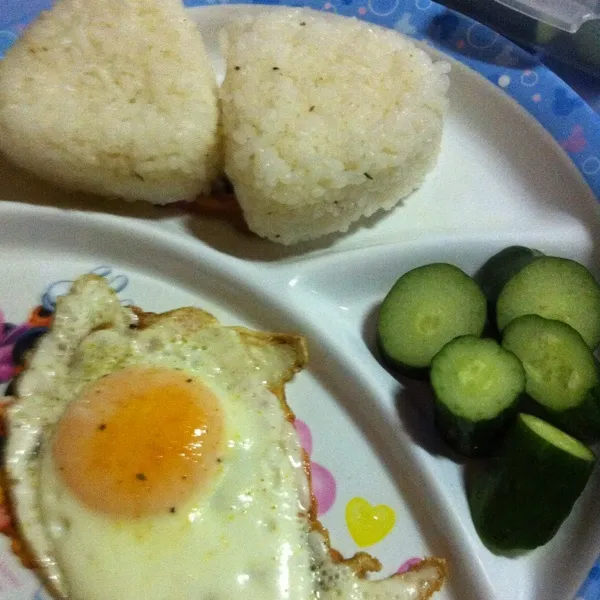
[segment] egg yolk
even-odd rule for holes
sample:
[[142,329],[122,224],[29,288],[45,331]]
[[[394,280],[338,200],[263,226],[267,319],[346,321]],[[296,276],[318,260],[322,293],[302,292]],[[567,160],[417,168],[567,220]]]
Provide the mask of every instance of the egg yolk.
[[81,396],[69,406],[58,425],[52,449],[55,463],[66,485],[82,502],[95,511],[109,515],[135,518],[176,511],[181,504],[208,484],[220,461],[219,455],[222,445],[223,419],[218,397],[201,382],[183,371],[160,368],[133,367],[110,374],[85,388]]

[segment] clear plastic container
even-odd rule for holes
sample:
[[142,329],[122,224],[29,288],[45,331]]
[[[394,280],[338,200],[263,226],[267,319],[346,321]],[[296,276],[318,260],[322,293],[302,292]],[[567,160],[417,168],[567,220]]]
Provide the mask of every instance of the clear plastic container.
[[496,1],[521,13],[546,24],[574,34],[586,21],[600,18],[600,0],[496,0]]
[[562,66],[570,70],[574,69],[583,75],[592,76],[590,86],[596,89],[600,80],[600,0],[436,0],[437,2],[470,16],[497,31],[515,42],[551,66],[558,73]]

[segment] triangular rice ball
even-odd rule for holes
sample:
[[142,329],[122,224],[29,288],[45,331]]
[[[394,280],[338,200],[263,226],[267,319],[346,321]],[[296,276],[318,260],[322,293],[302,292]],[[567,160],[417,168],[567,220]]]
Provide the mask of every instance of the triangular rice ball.
[[225,150],[225,167],[250,228],[259,235],[286,244],[320,237],[327,233],[347,230],[350,224],[381,209],[389,209],[419,186],[435,163],[439,152],[448,83],[448,63],[435,62],[409,39],[395,32],[362,21],[306,9],[270,11],[232,24],[226,31],[227,73],[221,92]]
[[0,63],[0,149],[17,164],[60,185],[98,194],[163,203],[190,198],[208,188],[217,171],[219,160],[217,131],[218,115],[216,81],[200,35],[193,23],[188,20],[180,0],[60,0],[57,4],[32,24]]

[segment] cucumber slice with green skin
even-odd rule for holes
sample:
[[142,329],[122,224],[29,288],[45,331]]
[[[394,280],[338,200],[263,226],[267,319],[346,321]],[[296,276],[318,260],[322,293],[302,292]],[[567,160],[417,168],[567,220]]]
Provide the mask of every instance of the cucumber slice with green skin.
[[511,278],[527,265],[537,258],[544,255],[540,251],[522,246],[510,246],[497,253],[487,260],[474,276],[475,281],[479,284],[489,303],[495,305],[502,289]]
[[498,453],[494,456],[488,469],[480,473],[469,488],[468,497],[472,518],[477,531],[482,540],[490,549],[501,552],[533,549],[546,543],[554,536],[571,511],[577,499],[585,488],[596,459],[595,455],[579,441],[542,420],[528,414],[519,414],[513,427],[507,435]]
[[515,318],[527,314],[536,314],[549,319],[555,319],[567,323],[579,332],[590,348],[596,348],[600,342],[600,287],[586,267],[572,260],[555,257],[542,256],[537,258],[514,275],[503,288],[499,295],[496,308],[498,329],[502,331]]
[[497,339],[501,337],[496,324],[496,302],[501,291],[508,281],[524,267],[543,254],[539,251],[522,246],[510,246],[497,253],[487,260],[477,272],[474,277],[487,298],[488,304],[487,309],[488,319],[484,335]]
[[515,355],[501,347],[495,340],[478,338],[474,336],[461,336],[445,345],[432,361],[430,377],[435,394],[435,420],[437,428],[450,446],[460,453],[469,456],[478,456],[486,454],[492,450],[515,416],[520,399],[525,387],[525,372],[521,363]]
[[393,368],[409,375],[420,374],[427,371],[432,359],[447,342],[460,335],[472,334],[479,336],[483,330],[486,318],[486,305],[485,296],[473,279],[457,267],[446,263],[434,263],[414,269],[406,273],[398,280],[384,299],[379,314],[377,328],[378,345],[386,362]]
[[544,417],[573,435],[585,439],[593,439],[600,436],[600,396],[598,392],[600,385],[598,367],[592,352],[578,332],[568,325],[560,321],[546,319],[537,315],[524,315],[511,322],[504,330],[502,346],[516,355],[523,364],[526,375],[526,392],[543,410]]

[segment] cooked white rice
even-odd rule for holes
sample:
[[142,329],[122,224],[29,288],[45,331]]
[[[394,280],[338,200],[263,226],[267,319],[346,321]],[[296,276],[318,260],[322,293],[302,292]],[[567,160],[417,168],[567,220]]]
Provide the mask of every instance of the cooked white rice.
[[192,197],[208,187],[218,168],[217,131],[218,114],[216,81],[200,35],[193,23],[187,19],[181,0],[60,0],[51,11],[40,16],[0,62],[0,148],[16,163],[59,184],[100,194],[163,203]]
[[410,40],[393,31],[381,28],[353,19],[299,8],[265,13],[233,23],[225,33],[227,72],[221,92],[226,171],[232,182],[250,228],[259,235],[288,245],[346,229],[351,223],[380,209],[389,209],[419,186],[435,163],[439,151],[448,84],[448,63],[434,62]]

